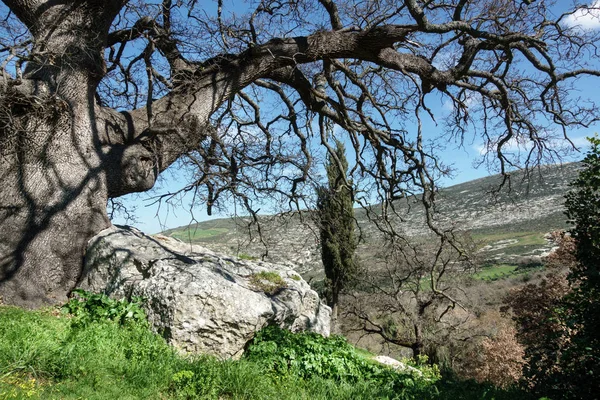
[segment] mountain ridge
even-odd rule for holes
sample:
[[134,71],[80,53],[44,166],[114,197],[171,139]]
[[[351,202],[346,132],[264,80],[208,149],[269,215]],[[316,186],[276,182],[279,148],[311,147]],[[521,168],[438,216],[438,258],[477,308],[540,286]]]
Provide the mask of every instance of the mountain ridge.
[[[516,264],[522,257],[537,258],[549,251],[552,246],[544,237],[549,231],[567,228],[563,202],[571,181],[576,178],[581,163],[542,166],[533,171],[512,174],[511,185],[499,187],[502,177],[496,174],[440,189],[438,196],[438,222],[441,227],[470,232],[474,239],[482,241],[481,251],[486,262]],[[247,257],[257,258],[262,257],[267,261],[290,264],[307,279],[320,278],[321,264],[318,242],[318,230],[308,211],[303,214],[286,214],[260,217],[262,238],[258,237],[257,232],[244,226],[251,220],[246,217],[216,219],[167,230],[161,233],[191,243],[199,243],[212,250]],[[394,226],[411,238],[427,234],[423,211],[413,197],[405,200],[407,205],[399,203],[400,215],[393,220]],[[380,244],[380,236],[374,224],[367,219],[365,209],[357,208],[356,218],[364,240],[356,252],[364,258],[373,256],[373,247]]]

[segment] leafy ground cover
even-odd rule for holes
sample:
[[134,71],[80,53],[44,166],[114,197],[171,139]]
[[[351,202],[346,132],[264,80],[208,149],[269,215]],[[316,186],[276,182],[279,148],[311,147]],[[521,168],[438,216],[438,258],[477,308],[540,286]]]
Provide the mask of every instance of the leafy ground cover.
[[413,364],[421,372],[401,374],[371,361],[368,353],[357,350],[341,337],[324,338],[311,334],[296,335],[273,327],[262,330],[248,347],[245,358],[237,361],[220,361],[210,357],[181,357],[159,336],[151,332],[146,321],[140,318],[140,304],[114,301],[102,296],[82,293],[61,310],[29,311],[13,307],[0,306],[0,399],[287,399],[528,399],[528,394],[517,390],[504,391],[485,385],[442,378],[436,367],[425,364]]

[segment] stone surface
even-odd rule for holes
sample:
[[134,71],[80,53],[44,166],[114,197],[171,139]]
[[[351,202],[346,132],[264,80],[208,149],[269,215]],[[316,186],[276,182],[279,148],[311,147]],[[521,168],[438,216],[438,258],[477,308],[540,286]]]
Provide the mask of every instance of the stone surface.
[[[257,331],[266,326],[274,324],[292,331],[312,331],[328,336],[331,309],[320,302],[318,295],[291,267],[256,261],[243,260],[218,254],[199,246],[184,243],[176,239],[159,235],[150,238],[135,228],[114,226],[101,232],[90,241],[86,255],[84,271],[78,286],[85,290],[105,293],[114,298],[141,296],[146,299],[146,310],[152,327],[177,348],[185,352],[212,354],[222,358],[237,358],[243,353],[244,347]],[[283,279],[284,284],[275,285],[268,279],[274,271]]]
[[379,363],[390,367],[400,372],[405,373],[413,373],[419,376],[423,375],[421,371],[411,366],[405,364],[393,358],[384,355],[380,355],[373,358],[373,360],[379,362]]

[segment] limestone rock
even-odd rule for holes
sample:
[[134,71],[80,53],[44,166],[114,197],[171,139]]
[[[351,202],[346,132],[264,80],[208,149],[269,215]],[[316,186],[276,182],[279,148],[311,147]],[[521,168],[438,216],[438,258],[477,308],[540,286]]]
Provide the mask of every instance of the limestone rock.
[[418,376],[422,376],[422,372],[416,368],[405,364],[395,359],[388,356],[380,355],[373,358],[373,360],[379,362],[379,363],[390,367],[399,372],[404,373],[412,373]]
[[176,239],[159,235],[151,238],[134,228],[113,226],[101,232],[90,241],[86,255],[84,270],[78,286],[82,289],[95,292],[103,292],[114,298],[141,296],[146,299],[146,309],[151,325],[177,348],[185,352],[212,354],[222,358],[236,358],[241,356],[245,346],[262,327],[274,324],[292,331],[313,331],[325,336],[329,335],[331,308],[321,303],[316,292],[290,267],[257,261],[251,261],[220,255],[201,247],[184,243]]

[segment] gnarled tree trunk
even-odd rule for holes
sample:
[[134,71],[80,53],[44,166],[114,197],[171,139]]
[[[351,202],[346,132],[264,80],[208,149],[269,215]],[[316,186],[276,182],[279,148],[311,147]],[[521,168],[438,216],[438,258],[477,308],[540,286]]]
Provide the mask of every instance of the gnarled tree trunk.
[[31,306],[62,301],[78,279],[82,259],[88,239],[100,230],[109,226],[106,210],[108,192],[105,156],[99,143],[100,134],[94,97],[97,83],[102,76],[103,32],[107,32],[112,20],[121,7],[118,3],[110,4],[100,1],[76,5],[65,2],[51,5],[38,1],[9,1],[8,5],[28,27],[34,38],[34,53],[38,56],[28,62],[24,78],[17,81],[0,82],[2,93],[1,101],[0,196],[0,293],[4,302]]
[[[181,153],[169,154],[169,145],[181,151],[180,140],[171,140],[158,161],[149,139],[148,122],[132,113],[127,115],[99,107],[95,99],[96,88],[105,71],[103,56],[110,24],[126,1],[99,1],[45,2],[15,1],[7,2],[11,8],[29,28],[35,43],[32,53],[36,55],[28,64],[22,79],[0,82],[1,98],[0,165],[0,295],[4,302],[34,307],[43,304],[62,302],[79,278],[85,249],[89,238],[110,225],[106,210],[108,197],[150,189],[159,173]],[[170,115],[181,114],[175,106],[168,105]],[[158,163],[165,161],[162,169]]]

